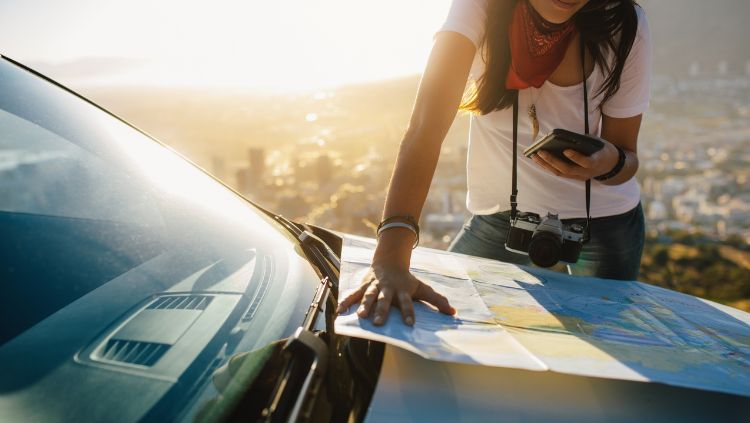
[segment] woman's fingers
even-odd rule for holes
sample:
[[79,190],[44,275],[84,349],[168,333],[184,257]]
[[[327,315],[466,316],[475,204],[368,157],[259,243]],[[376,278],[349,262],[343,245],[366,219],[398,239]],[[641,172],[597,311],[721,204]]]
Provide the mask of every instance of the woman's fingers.
[[363,284],[358,288],[341,301],[338,306],[336,312],[341,313],[345,311],[352,305],[360,301],[362,298],[368,286],[367,284]]
[[396,296],[397,303],[401,311],[402,318],[405,324],[410,326],[413,325],[415,320],[414,315],[414,311],[412,297],[408,292],[404,291],[399,291]]
[[585,176],[581,174],[584,169],[579,166],[570,162],[567,162],[554,156],[555,155],[543,151],[538,154],[547,164],[559,172],[562,176],[571,177],[578,177]]
[[548,164],[537,154],[536,154],[531,157],[534,162],[538,165],[543,168],[550,173],[555,175],[558,176],[563,176],[560,172],[555,169]]
[[358,316],[364,318],[368,317],[370,313],[373,306],[377,300],[379,291],[377,285],[374,283],[370,283],[365,292],[362,299],[361,304],[357,311]]
[[453,315],[456,311],[449,303],[447,298],[441,294],[437,293],[432,287],[420,281],[417,289],[413,297],[415,299],[424,301],[433,305],[441,312],[446,314]]
[[564,150],[564,155],[572,161],[579,166],[583,168],[589,169],[594,167],[594,158],[591,156],[587,156],[583,154],[571,149]]
[[374,325],[380,325],[384,324],[387,320],[389,312],[393,298],[393,290],[389,287],[383,287],[377,297],[377,302],[375,306],[373,321]]
[[531,158],[539,165],[552,173],[552,174],[563,177],[581,180],[585,180],[590,178],[583,173],[586,170],[574,164],[570,164],[563,161],[546,152],[540,152]]
[[407,271],[404,275],[396,277],[402,283],[394,285],[388,281],[393,281],[394,275],[389,275],[391,278],[379,279],[373,274],[369,275],[361,286],[347,296],[339,305],[337,309],[338,314],[345,311],[351,306],[360,301],[360,306],[357,310],[357,315],[361,318],[373,317],[373,323],[378,326],[385,324],[388,318],[390,308],[393,304],[399,307],[404,323],[410,326],[415,323],[415,315],[413,301],[418,300],[424,301],[436,307],[440,312],[451,315],[455,314],[455,310],[449,303],[447,298],[437,292],[431,287],[421,282]]

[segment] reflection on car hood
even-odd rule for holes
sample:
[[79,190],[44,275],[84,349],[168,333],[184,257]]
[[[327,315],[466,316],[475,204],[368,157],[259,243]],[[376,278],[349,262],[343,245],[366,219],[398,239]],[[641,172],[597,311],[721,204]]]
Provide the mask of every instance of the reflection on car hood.
[[418,422],[431,421],[470,422],[493,421],[529,422],[711,422],[745,422],[750,408],[750,398],[657,384],[570,375],[430,360],[388,344],[377,386],[365,422]]
[[[261,251],[246,250],[206,266],[178,281],[170,282],[160,278],[160,273],[183,264],[177,256],[161,255],[122,275],[75,301],[4,345],[0,350],[0,421],[124,421],[173,419],[209,384],[212,372],[234,354],[254,349],[290,335],[303,319],[307,304],[312,297],[317,277],[308,263],[293,251]],[[307,293],[297,306],[279,310],[277,298],[283,290],[291,287]],[[277,329],[269,326],[274,321],[282,324]],[[34,403],[43,403],[45,407],[28,407]],[[264,319],[253,319],[260,314]]]

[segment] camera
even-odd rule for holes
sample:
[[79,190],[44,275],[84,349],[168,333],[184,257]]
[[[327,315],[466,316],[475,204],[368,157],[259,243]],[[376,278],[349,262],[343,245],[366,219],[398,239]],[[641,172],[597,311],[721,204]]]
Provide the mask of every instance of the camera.
[[543,220],[537,213],[519,212],[511,221],[505,245],[506,250],[527,255],[535,265],[542,267],[551,267],[559,261],[570,263],[577,262],[584,239],[585,226],[577,223],[566,225],[561,222],[557,215],[549,213]]

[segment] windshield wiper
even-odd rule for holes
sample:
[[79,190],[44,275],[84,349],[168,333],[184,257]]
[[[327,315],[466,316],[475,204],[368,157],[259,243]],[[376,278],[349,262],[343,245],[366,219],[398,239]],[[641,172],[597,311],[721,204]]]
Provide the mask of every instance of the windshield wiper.
[[285,362],[269,403],[263,411],[262,417],[265,422],[275,422],[288,421],[292,422],[309,420],[316,402],[316,398],[326,373],[329,350],[327,344],[313,332],[317,318],[331,295],[332,288],[337,295],[340,266],[340,259],[327,243],[316,235],[284,217],[273,213],[254,204],[260,210],[272,218],[296,238],[308,259],[323,275],[302,324],[286,342],[282,350]]
[[328,352],[328,345],[312,331],[317,318],[329,296],[331,286],[328,278],[323,278],[318,286],[316,293],[306,315],[303,323],[284,345],[282,352],[286,362],[273,393],[269,404],[263,411],[263,419],[267,422],[279,422],[286,421],[293,422],[309,420],[327,368]]
[[295,237],[299,242],[310,262],[314,264],[329,281],[331,283],[338,287],[340,264],[340,259],[327,243],[321,239],[321,238],[281,215],[275,214],[267,210],[261,208],[259,209],[275,220]]

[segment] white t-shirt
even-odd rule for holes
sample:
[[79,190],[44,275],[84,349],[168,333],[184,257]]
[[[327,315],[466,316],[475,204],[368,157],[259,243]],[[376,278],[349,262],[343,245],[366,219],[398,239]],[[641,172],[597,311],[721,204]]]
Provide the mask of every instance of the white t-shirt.
[[[549,212],[558,213],[560,218],[585,217],[585,184],[581,181],[556,176],[543,169],[521,154],[532,142],[532,128],[527,110],[534,101],[540,126],[540,137],[558,128],[584,133],[583,84],[565,87],[554,85],[548,81],[538,89],[532,87],[519,92],[518,151],[518,210],[528,212],[534,212],[544,216]],[[467,167],[467,208],[474,214],[489,214],[510,209],[510,201],[512,166],[512,107],[482,115],[471,115]],[[603,96],[595,96],[606,77],[597,65],[588,78],[590,133],[599,135],[601,131],[601,113],[617,118],[632,117],[643,113],[648,107],[650,92],[651,49],[648,25],[644,12],[637,6],[638,30],[632,49],[626,60],[618,92],[599,108]],[[611,186],[592,180],[591,203],[591,217],[599,217],[621,214],[634,208],[640,202],[640,190],[635,177],[622,184]],[[451,31],[464,35],[476,45],[480,43],[484,29],[487,0],[453,0],[447,20],[438,32]],[[478,50],[469,78],[475,79],[482,75],[484,65]]]

